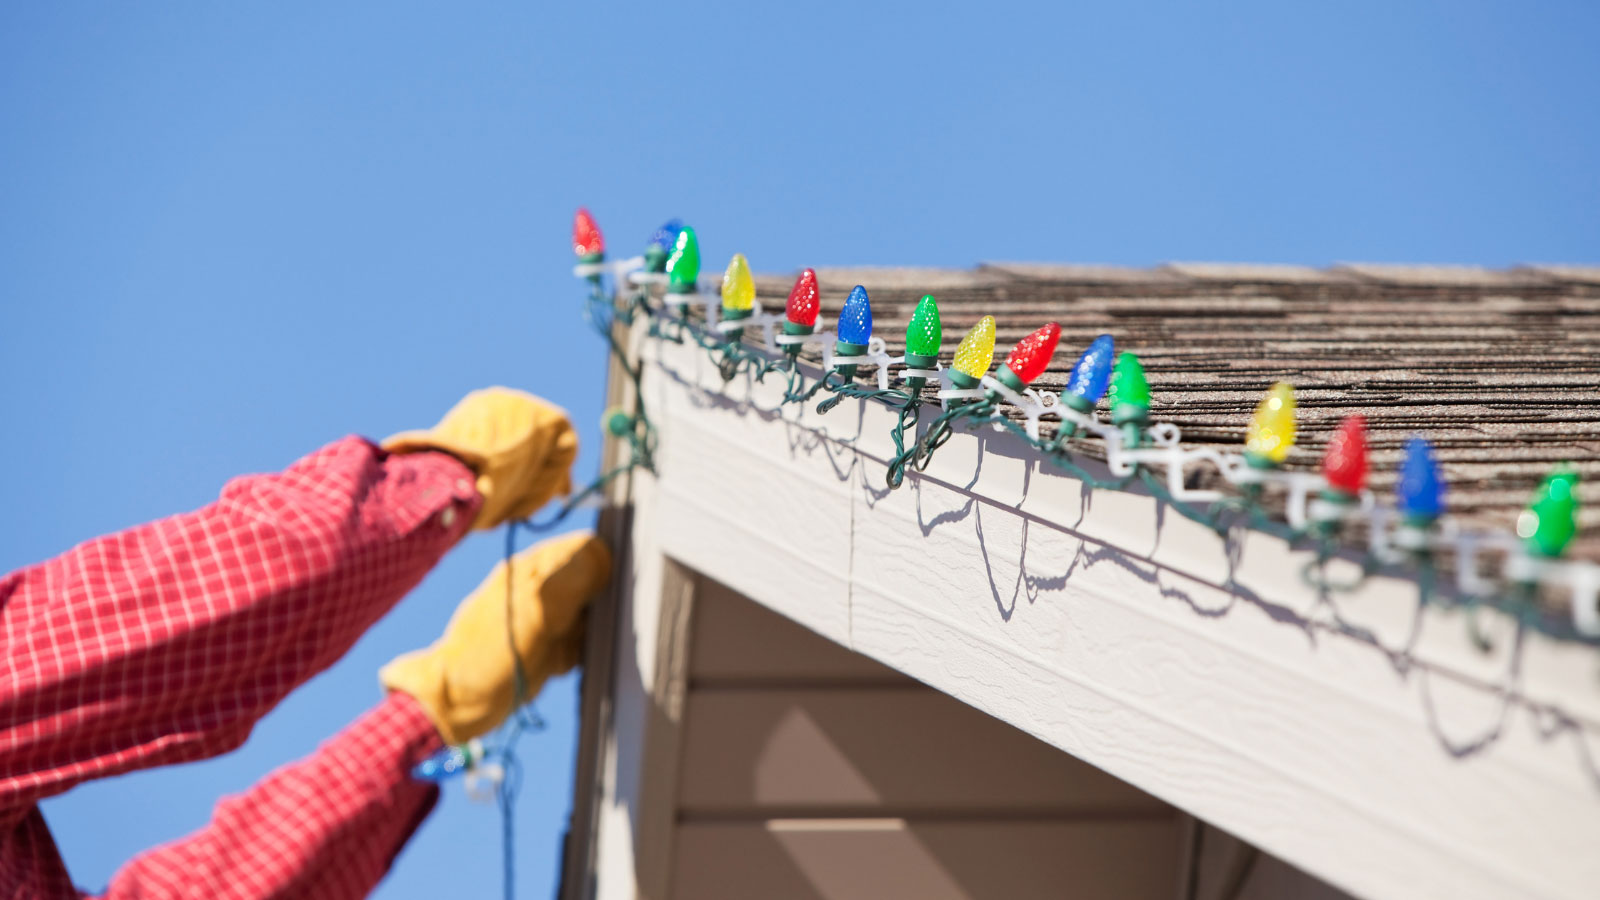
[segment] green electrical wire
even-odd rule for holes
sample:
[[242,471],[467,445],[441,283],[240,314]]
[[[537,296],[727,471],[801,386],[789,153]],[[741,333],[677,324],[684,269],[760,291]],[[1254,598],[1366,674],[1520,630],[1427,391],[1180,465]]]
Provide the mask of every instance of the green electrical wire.
[[[641,365],[630,362],[612,330],[613,321],[630,325],[639,311],[649,312],[646,295],[636,294],[625,304],[618,304],[613,297],[606,297],[597,287],[588,298],[584,315],[596,332],[605,338],[611,354],[627,376],[633,389],[633,408],[625,437],[629,448],[629,460],[601,474],[562,503],[549,517],[536,521],[531,519],[513,520],[506,524],[503,560],[508,572],[505,605],[506,629],[509,643],[515,633],[511,570],[515,565],[518,529],[540,534],[558,527],[589,498],[599,494],[618,477],[639,468],[653,471],[656,431],[645,410],[641,388]],[[513,641],[509,646],[514,663],[514,695],[516,708],[499,740],[497,755],[504,760],[505,774],[495,792],[496,801],[502,820],[503,887],[505,900],[515,900],[515,861],[514,832],[517,796],[521,781],[520,762],[514,751],[522,734],[544,730],[544,722],[532,708],[527,672]]]
[[[650,311],[655,315],[650,335],[683,343],[685,335],[694,330],[697,343],[713,354],[725,382],[745,372],[758,382],[776,371],[786,378],[780,405],[806,403],[823,391],[831,394],[816,405],[819,414],[828,414],[846,399],[877,401],[899,411],[898,419],[889,434],[896,453],[888,462],[884,480],[891,489],[901,485],[909,469],[926,470],[935,452],[960,431],[994,423],[1032,446],[1048,463],[1094,489],[1126,490],[1137,480],[1161,503],[1226,539],[1239,524],[1283,539],[1296,547],[1311,543],[1316,556],[1300,573],[1303,582],[1319,592],[1346,593],[1358,590],[1368,579],[1389,568],[1367,549],[1360,556],[1356,575],[1339,581],[1325,576],[1324,569],[1342,549],[1332,533],[1317,527],[1296,529],[1276,520],[1257,492],[1196,505],[1173,496],[1164,481],[1146,467],[1136,465],[1132,475],[1104,479],[1078,463],[1068,446],[1078,437],[1062,429],[1050,437],[1031,438],[1020,424],[1000,412],[998,400],[990,398],[948,407],[930,421],[921,440],[907,443],[907,435],[919,426],[923,402],[919,396],[899,389],[882,390],[860,385],[831,371],[808,385],[794,358],[786,354],[776,358],[741,343],[711,338],[688,321],[662,315],[639,294],[630,305],[631,311]],[[1490,605],[1522,624],[1558,638],[1600,646],[1600,640],[1575,633],[1570,622],[1549,615],[1526,588],[1517,587],[1494,597],[1461,596],[1456,604],[1464,608]],[[1438,603],[1431,561],[1421,556],[1415,561],[1420,604]],[[680,327],[677,335],[664,334],[658,326],[664,320]],[[634,379],[637,394],[637,373],[622,361]],[[621,352],[614,340],[612,352]]]

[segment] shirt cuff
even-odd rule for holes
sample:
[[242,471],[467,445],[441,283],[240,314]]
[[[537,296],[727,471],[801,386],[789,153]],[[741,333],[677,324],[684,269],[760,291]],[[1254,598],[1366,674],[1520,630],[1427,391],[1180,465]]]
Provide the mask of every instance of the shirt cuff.
[[382,734],[392,756],[407,774],[416,766],[444,748],[444,742],[419,703],[408,694],[396,691],[388,694],[384,700],[364,717],[363,726],[369,726],[373,734]]
[[386,476],[404,493],[403,509],[396,511],[399,528],[405,529],[432,517],[439,528],[449,533],[452,541],[460,538],[469,530],[483,502],[476,485],[476,475],[468,466],[446,452],[432,450],[390,455],[385,465]]

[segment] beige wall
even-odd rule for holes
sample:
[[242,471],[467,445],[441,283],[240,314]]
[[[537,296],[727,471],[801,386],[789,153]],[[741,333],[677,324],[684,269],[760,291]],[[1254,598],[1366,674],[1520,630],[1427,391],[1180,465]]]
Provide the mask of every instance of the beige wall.
[[[1168,899],[1187,896],[1193,823],[1172,807],[976,709],[827,640],[705,578],[693,578],[692,614],[685,635],[687,670],[676,748],[657,764],[676,768],[647,774],[675,784],[671,833],[640,837],[671,843],[668,896],[682,900],[900,900],[956,900],[1097,897]],[[1196,875],[1197,897],[1214,898],[1241,868],[1247,848],[1215,831],[1201,846],[1207,870]],[[1244,872],[1246,882],[1266,873],[1280,879],[1275,896],[1334,897],[1337,893],[1297,893],[1316,883],[1273,859]]]

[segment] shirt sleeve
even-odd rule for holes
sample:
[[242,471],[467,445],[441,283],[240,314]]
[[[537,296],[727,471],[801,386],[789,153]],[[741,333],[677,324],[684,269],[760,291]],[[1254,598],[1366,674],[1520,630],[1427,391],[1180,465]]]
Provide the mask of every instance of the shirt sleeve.
[[20,820],[40,797],[57,794],[86,779],[216,755],[241,745],[255,722],[295,687],[330,664],[420,579],[468,528],[480,503],[471,471],[452,457],[435,451],[391,456],[364,439],[352,437],[331,444],[277,474],[241,477],[227,484],[218,501],[202,509],[85,543],[60,557],[0,578],[0,822]]
[[392,861],[437,800],[437,787],[411,778],[409,769],[442,746],[436,731],[419,706],[408,696],[397,692],[305,759],[275,772],[245,793],[219,802],[211,822],[197,833],[140,855],[117,873],[102,898],[109,900],[204,897],[225,900],[314,897],[342,900],[365,897],[389,869]]

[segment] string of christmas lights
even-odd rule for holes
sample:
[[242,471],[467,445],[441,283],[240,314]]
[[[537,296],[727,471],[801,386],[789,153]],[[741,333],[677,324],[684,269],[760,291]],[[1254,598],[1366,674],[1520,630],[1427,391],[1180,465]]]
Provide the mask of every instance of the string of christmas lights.
[[[437,783],[462,776],[469,799],[482,802],[492,799],[499,809],[502,828],[502,887],[505,900],[515,898],[515,868],[514,829],[522,771],[516,748],[523,734],[545,730],[545,724],[534,708],[522,659],[513,642],[513,579],[508,577],[504,604],[507,638],[514,665],[514,696],[517,708],[505,723],[486,740],[475,739],[465,744],[447,747],[412,768],[412,777]],[[600,474],[542,520],[525,519],[506,522],[503,560],[509,572],[515,565],[518,529],[538,533],[554,529],[580,509],[599,507],[603,491],[612,481],[638,468],[654,470],[655,433],[644,408],[640,367],[629,363],[626,353],[614,337],[612,326],[616,311],[603,290],[604,246],[603,235],[587,210],[579,210],[574,220],[573,247],[591,290],[586,315],[592,328],[607,341],[612,355],[633,385],[631,411],[611,411],[603,424],[609,434],[628,443],[628,459]],[[656,234],[650,248],[657,249],[658,242],[675,243],[680,231],[688,230],[688,246],[694,247],[694,232],[673,221]],[[743,278],[749,284],[748,297],[754,298],[753,282],[746,265]],[[698,270],[697,246],[691,265]]]
[[[1047,370],[1059,343],[1060,326],[1048,322],[1021,340],[992,375],[996,321],[985,315],[961,339],[949,368],[938,362],[944,331],[934,296],[923,296],[907,325],[904,356],[891,357],[875,332],[868,289],[857,284],[846,299],[833,334],[823,331],[816,274],[811,268],[801,271],[781,313],[766,313],[758,299],[746,257],[735,254],[717,290],[701,288],[698,235],[676,219],[661,226],[641,256],[607,264],[600,232],[587,212],[580,209],[574,223],[575,273],[595,285],[590,301],[626,323],[638,312],[652,316],[651,335],[680,342],[691,339],[716,355],[724,381],[743,371],[760,380],[776,371],[788,380],[782,403],[805,402],[823,390],[833,393],[817,406],[824,414],[846,398],[874,399],[899,408],[901,415],[892,436],[898,453],[885,476],[890,488],[900,485],[908,468],[922,469],[959,426],[1015,431],[1056,465],[1095,487],[1126,489],[1137,479],[1160,500],[1225,536],[1238,521],[1289,540],[1316,540],[1317,557],[1303,573],[1318,588],[1350,591],[1381,570],[1408,564],[1419,570],[1419,588],[1427,591],[1439,556],[1452,557],[1456,589],[1473,604],[1491,604],[1542,630],[1552,632],[1534,598],[1541,583],[1570,592],[1570,637],[1600,639],[1600,565],[1561,558],[1577,529],[1576,470],[1562,464],[1545,477],[1516,523],[1516,534],[1469,528],[1445,513],[1446,482],[1429,441],[1416,435],[1405,443],[1394,502],[1385,502],[1367,488],[1368,460],[1364,418],[1354,415],[1343,421],[1327,448],[1319,474],[1282,469],[1297,434],[1294,387],[1281,381],[1267,392],[1248,423],[1244,453],[1184,446],[1178,425],[1149,422],[1150,388],[1137,355],[1116,351],[1112,335],[1100,335],[1084,350],[1059,394],[1029,386]],[[1317,573],[1344,546],[1337,540],[1343,526],[1364,520],[1368,537],[1357,581],[1335,585]],[[1101,478],[1071,460],[1070,440],[1100,440],[1111,479]],[[936,382],[939,411],[920,439],[906,447],[905,435],[918,425],[925,386]],[[806,388],[797,355],[809,344],[820,351],[822,376]],[[1188,488],[1188,475],[1206,465],[1234,490]],[[1268,487],[1284,496],[1282,522],[1261,503]],[[1500,559],[1500,581],[1481,575],[1485,557]],[[876,390],[854,382],[861,369],[873,369]],[[1058,423],[1054,436],[1041,438],[1040,423],[1050,417]],[[743,342],[749,331],[760,332],[759,349]],[[703,306],[703,325],[692,322],[688,311]],[[663,288],[662,303],[652,303],[652,288]],[[610,294],[600,286],[605,274],[613,276]],[[1109,420],[1096,411],[1108,399]]]

